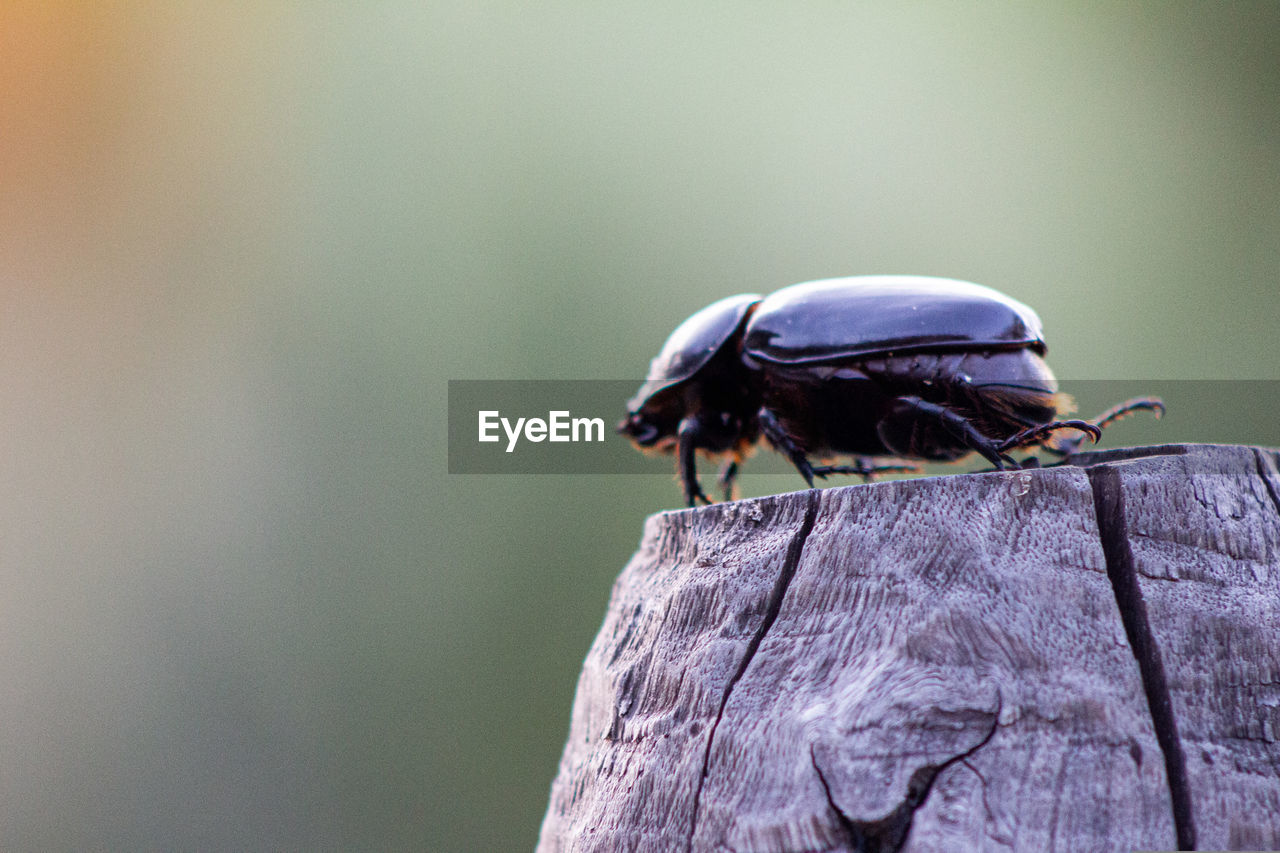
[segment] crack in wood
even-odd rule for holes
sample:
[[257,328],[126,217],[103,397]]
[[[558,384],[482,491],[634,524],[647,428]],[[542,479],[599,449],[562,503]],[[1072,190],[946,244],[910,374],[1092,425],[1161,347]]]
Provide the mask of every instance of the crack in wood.
[[1258,474],[1263,483],[1276,511],[1280,516],[1280,496],[1277,492],[1277,488],[1267,467],[1280,468],[1280,463],[1275,463],[1271,466],[1268,466],[1264,455],[1264,451],[1258,448],[1253,448],[1253,453]]
[[990,742],[998,728],[1003,706],[1003,696],[997,690],[997,707],[994,713],[991,728],[978,743],[936,765],[927,765],[917,768],[910,777],[904,799],[886,817],[873,821],[855,821],[836,803],[829,784],[817,761],[815,747],[810,744],[810,759],[829,806],[835,814],[843,837],[842,842],[852,853],[897,853],[906,842],[916,812],[926,801],[938,776],[945,770],[957,763],[963,763],[971,769],[967,762],[978,750]]
[[1152,632],[1127,531],[1122,481],[1119,473],[1113,466],[1101,465],[1085,469],[1093,493],[1097,522],[1108,574],[1128,641],[1138,665],[1157,741],[1163,753],[1178,850],[1194,850],[1196,837],[1187,771],[1160,650]]
[[835,815],[843,837],[843,843],[851,848],[854,844],[857,831],[854,822],[836,803],[829,784],[817,761],[815,749],[811,743],[809,752],[812,766],[817,776],[830,808]]
[[716,717],[710,726],[704,752],[701,771],[696,782],[687,849],[691,852],[697,828],[702,790],[709,771],[710,758],[716,732],[722,719],[732,691],[744,674],[765,636],[776,620],[781,608],[783,599],[798,566],[803,548],[814,526],[820,501],[820,492],[815,488],[808,492],[804,517],[799,529],[788,546],[779,575],[766,602],[766,608],[759,627],[751,639],[735,672],[726,685],[722,695]]
[[987,834],[1007,847],[1012,847],[1012,839],[1007,837],[996,837],[995,832],[999,830],[1000,821],[991,805],[989,797],[989,787],[986,777],[966,758],[960,761],[961,765],[970,771],[978,778],[981,792],[981,798],[988,825],[993,828]]

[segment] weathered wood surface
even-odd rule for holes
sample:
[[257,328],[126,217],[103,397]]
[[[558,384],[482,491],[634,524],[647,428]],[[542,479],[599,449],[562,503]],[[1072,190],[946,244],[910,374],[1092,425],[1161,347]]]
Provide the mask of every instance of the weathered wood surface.
[[656,515],[647,520],[641,547],[618,579],[603,626],[584,663],[566,745],[541,834],[539,851],[1170,850],[1193,839],[1201,849],[1280,848],[1280,452],[1236,446],[1173,446],[1078,455],[1073,466],[911,480],[797,493]]

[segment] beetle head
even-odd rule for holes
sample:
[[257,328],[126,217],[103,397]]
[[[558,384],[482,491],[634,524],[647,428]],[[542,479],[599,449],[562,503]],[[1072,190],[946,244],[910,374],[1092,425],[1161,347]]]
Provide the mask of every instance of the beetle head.
[[643,412],[632,412],[615,427],[619,433],[629,438],[633,443],[642,448],[652,447],[661,436],[662,430],[657,424],[647,418]]

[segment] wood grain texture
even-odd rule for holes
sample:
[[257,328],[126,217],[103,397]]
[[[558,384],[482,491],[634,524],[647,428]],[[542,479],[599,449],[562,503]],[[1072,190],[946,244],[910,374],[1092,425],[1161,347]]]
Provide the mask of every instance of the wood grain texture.
[[[1186,826],[1175,827],[1164,748],[1147,697],[1164,695],[1174,715],[1198,842],[1208,848],[1280,846],[1280,503],[1276,453],[1240,447],[1177,446],[1156,451],[1079,455],[1075,465],[1039,470],[951,476],[810,491],[655,515],[648,520],[640,549],[618,578],[603,626],[584,663],[565,749],[542,830],[539,851],[1170,850]],[[1135,660],[1102,545],[1094,494],[1102,468],[1118,493],[1137,591],[1145,602],[1147,631],[1164,666],[1157,686]]]
[[1134,461],[1108,461],[1104,453],[1094,455],[1098,464],[1114,468],[1121,482],[1125,519],[1139,583],[1163,662],[1186,763],[1200,849],[1280,849],[1280,503],[1277,499],[1277,453],[1259,448],[1219,447],[1211,453],[1198,452]]

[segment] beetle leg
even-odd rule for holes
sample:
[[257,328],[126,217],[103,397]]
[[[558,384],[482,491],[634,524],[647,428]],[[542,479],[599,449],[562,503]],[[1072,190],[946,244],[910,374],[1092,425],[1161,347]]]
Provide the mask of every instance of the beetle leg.
[[815,476],[824,477],[834,474],[844,474],[861,476],[868,482],[872,481],[877,473],[920,473],[920,466],[907,463],[899,464],[876,464],[871,457],[857,456],[855,464],[850,466],[816,466],[812,469]]
[[[1114,422],[1120,420],[1136,411],[1151,411],[1157,419],[1165,413],[1165,406],[1158,397],[1140,397],[1127,400],[1110,408],[1092,420],[1091,423],[1100,430]],[[1047,442],[1044,446],[1045,450],[1060,456],[1065,456],[1078,450],[1083,440],[1083,435],[1075,437]]]
[[698,502],[708,503],[712,502],[698,482],[698,441],[704,429],[696,418],[686,418],[680,422],[680,428],[676,433],[676,440],[680,462],[680,482],[685,488],[685,506],[698,506]]
[[814,488],[814,479],[815,471],[803,450],[798,447],[786,432],[777,418],[769,409],[762,407],[758,414],[758,421],[766,437],[776,450],[786,455],[795,466],[810,488]]
[[736,459],[730,458],[723,465],[720,470],[718,477],[718,483],[722,489],[725,501],[731,501],[734,499],[735,481],[739,471],[738,463]]
[[957,438],[964,442],[965,446],[978,453],[991,462],[999,470],[1003,470],[1007,465],[1017,469],[1020,465],[1011,457],[1003,453],[1004,448],[978,431],[968,419],[947,407],[924,400],[917,396],[902,396],[897,400],[918,414],[934,419]]
[[[1095,444],[1101,437],[1101,430],[1099,426],[1091,422],[1079,420],[1070,420],[1050,423],[1025,429],[1007,439],[999,445],[999,449],[1003,451],[1039,443],[1054,432],[1064,429],[1074,429],[1079,431],[1084,435],[1090,436]],[[1071,439],[1077,447],[1082,440],[1082,436]]]
[[680,422],[677,434],[678,454],[678,468],[687,506],[695,507],[699,499],[708,504],[713,503],[705,494],[698,483],[696,467],[696,451],[702,430],[700,422],[695,417],[688,417]]

